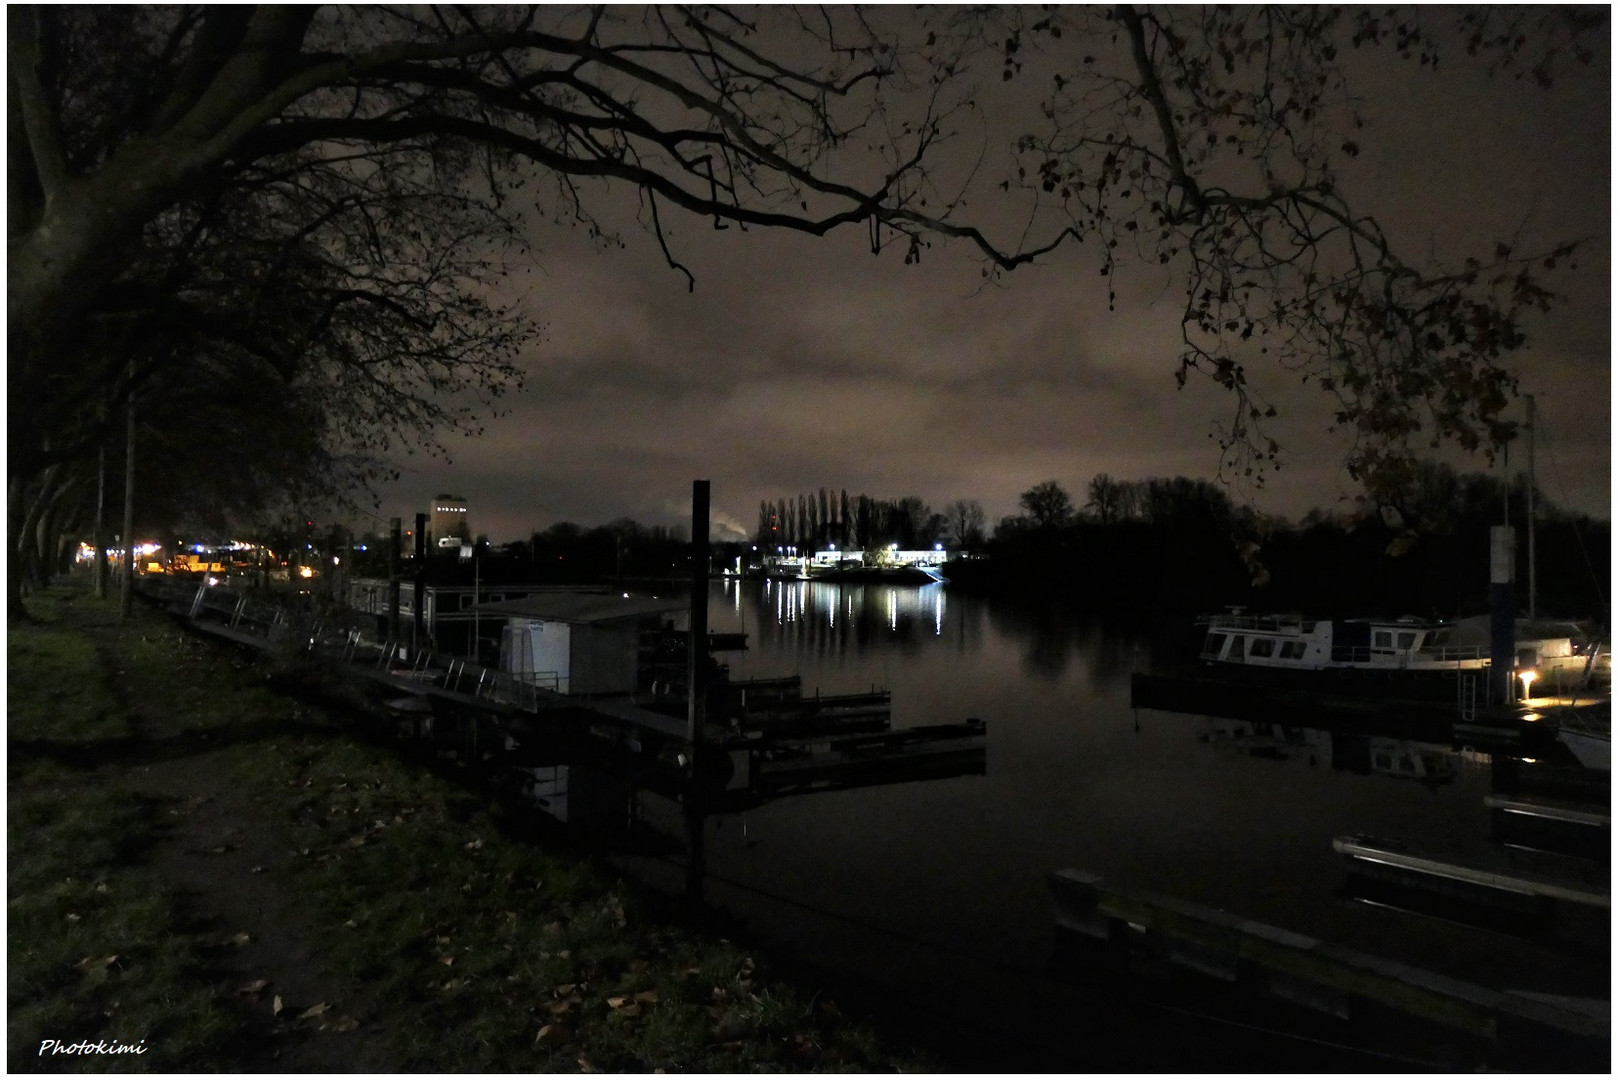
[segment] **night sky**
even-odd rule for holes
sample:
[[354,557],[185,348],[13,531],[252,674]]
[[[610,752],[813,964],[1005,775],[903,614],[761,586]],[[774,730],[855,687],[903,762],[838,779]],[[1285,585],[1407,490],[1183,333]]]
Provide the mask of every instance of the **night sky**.
[[[689,521],[690,481],[711,479],[716,537],[752,532],[759,502],[824,487],[888,499],[915,494],[938,510],[955,498],[979,499],[992,526],[1031,484],[1054,477],[1082,504],[1087,480],[1100,471],[1124,480],[1180,474],[1214,479],[1219,457],[1208,432],[1230,414],[1231,401],[1211,383],[1174,386],[1181,284],[1160,268],[1126,262],[1116,278],[1118,309],[1110,313],[1092,245],[1066,249],[987,288],[968,246],[936,243],[918,266],[904,266],[898,247],[873,257],[861,228],[819,239],[763,230],[714,232],[707,221],[666,217],[676,254],[697,278],[694,292],[625,214],[625,248],[598,251],[581,230],[542,226],[533,233],[534,267],[510,280],[545,332],[527,358],[528,386],[480,438],[451,441],[449,464],[418,455],[398,459],[403,479],[383,491],[382,514],[410,517],[442,490],[468,499],[471,527],[500,544],[566,519],[589,526],[627,515],[650,525]],[[1530,327],[1530,345],[1512,361],[1542,415],[1537,483],[1556,504],[1604,516],[1610,512],[1609,51],[1605,41],[1593,66],[1566,72],[1549,92],[1474,69],[1458,54],[1438,74],[1391,62],[1357,82],[1372,122],[1343,184],[1353,206],[1376,216],[1404,251],[1458,261],[1516,235],[1519,250],[1585,237],[1578,267],[1549,279],[1564,302]],[[1329,433],[1331,399],[1278,373],[1249,370],[1280,408],[1285,468],[1257,492],[1233,487],[1233,498],[1293,519],[1314,506],[1345,508],[1357,489],[1341,469],[1348,437]],[[1465,469],[1486,467],[1483,459],[1452,453],[1444,459]],[[1003,208],[988,200],[969,215],[992,219]]]

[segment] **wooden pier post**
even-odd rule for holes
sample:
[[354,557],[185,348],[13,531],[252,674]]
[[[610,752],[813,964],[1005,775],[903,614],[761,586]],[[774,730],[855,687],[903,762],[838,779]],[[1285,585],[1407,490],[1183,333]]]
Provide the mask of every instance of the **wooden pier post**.
[[424,601],[427,555],[428,550],[426,533],[428,514],[418,512],[415,517],[414,555],[415,563],[413,610],[412,660],[415,661],[415,654],[425,647],[425,605]]
[[692,537],[688,664],[687,787],[684,810],[688,847],[685,897],[689,910],[695,913],[703,905],[704,849],[704,818],[699,763],[702,745],[706,703],[708,582],[710,554],[709,537],[710,481],[694,480],[692,500]]

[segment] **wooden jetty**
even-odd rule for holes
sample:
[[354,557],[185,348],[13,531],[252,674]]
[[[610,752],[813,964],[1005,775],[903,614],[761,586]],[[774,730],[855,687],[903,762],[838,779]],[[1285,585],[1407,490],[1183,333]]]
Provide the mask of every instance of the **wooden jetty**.
[[1332,842],[1333,849],[1345,857],[1358,872],[1449,895],[1473,898],[1497,899],[1515,906],[1543,901],[1566,903],[1608,909],[1611,900],[1607,891],[1600,892],[1582,884],[1532,877],[1487,866],[1441,859],[1412,852],[1395,842],[1362,836],[1336,837]]
[[1561,853],[1606,863],[1611,859],[1610,807],[1606,804],[1574,803],[1532,796],[1493,794],[1484,797],[1484,802],[1491,812],[1492,838],[1496,843]]
[[1519,1068],[1532,1061],[1576,1069],[1607,1069],[1609,1040],[1608,1003],[1491,989],[1176,898],[1108,882],[1096,874],[1066,868],[1049,876],[1061,946],[1089,940],[1106,951],[1101,969],[1114,978],[1173,977],[1178,970],[1209,990],[1211,1000],[1272,1000],[1284,1012],[1301,1008],[1339,1023],[1327,1031],[1375,1045],[1382,1037],[1410,1036],[1410,1022],[1448,1046],[1455,1038],[1482,1065]]
[[[205,584],[192,593],[170,592],[169,607],[193,631],[259,651],[280,643],[308,656],[339,664],[371,692],[380,709],[407,738],[433,741],[484,770],[578,764],[632,778],[638,787],[684,802],[692,800],[692,727],[681,692],[564,694],[538,681],[394,641],[377,641],[362,627],[301,620],[279,606]],[[701,794],[706,812],[742,811],[778,797],[867,785],[985,774],[986,729],[982,719],[893,730],[888,691],[805,696],[799,676],[731,682],[722,674],[706,687],[707,711],[697,732],[703,748]],[[728,648],[741,644],[732,635],[703,635],[711,647]],[[545,596],[547,605],[567,604],[567,596]]]

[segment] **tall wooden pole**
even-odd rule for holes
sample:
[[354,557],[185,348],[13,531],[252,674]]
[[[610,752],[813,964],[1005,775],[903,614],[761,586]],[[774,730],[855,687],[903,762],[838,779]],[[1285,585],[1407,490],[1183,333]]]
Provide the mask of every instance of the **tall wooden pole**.
[[708,665],[707,615],[710,550],[709,543],[710,481],[696,479],[693,483],[692,509],[691,599],[690,603],[688,665],[688,761],[687,794],[684,807],[688,849],[685,899],[690,911],[696,912],[703,904],[704,852],[704,798],[699,764],[701,759],[706,705],[706,677]]
[[135,542],[133,530],[136,423],[136,406],[135,393],[132,380],[128,395],[126,414],[126,457],[123,530],[124,550],[123,574],[120,597],[120,620],[128,620],[132,613],[133,584],[135,557]]
[[1535,403],[1533,395],[1526,395],[1528,444],[1527,451],[1527,555],[1528,581],[1528,617],[1533,621],[1536,617],[1537,583],[1535,513],[1535,464],[1536,422]]
[[415,564],[413,610],[412,658],[414,663],[416,652],[426,647],[425,603],[427,551],[427,530],[428,514],[418,513],[415,517],[414,550]]

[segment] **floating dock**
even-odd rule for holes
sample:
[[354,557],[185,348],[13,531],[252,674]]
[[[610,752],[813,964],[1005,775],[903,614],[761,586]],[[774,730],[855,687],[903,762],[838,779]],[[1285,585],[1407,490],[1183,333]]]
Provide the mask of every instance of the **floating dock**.
[[1610,811],[1608,805],[1579,804],[1521,795],[1492,794],[1484,797],[1484,803],[1491,812],[1492,839],[1497,843],[1560,853],[1605,863],[1611,860]]
[[1213,1000],[1272,999],[1283,1009],[1300,1008],[1338,1021],[1344,1037],[1378,1045],[1383,1025],[1409,1039],[1411,1029],[1388,1021],[1393,1014],[1418,1024],[1421,1039],[1472,1059],[1468,1067],[1517,1068],[1608,1071],[1609,1003],[1491,989],[1261,923],[1217,909],[1105,881],[1098,875],[1068,868],[1049,875],[1060,939],[1092,941],[1112,955],[1114,974],[1130,977],[1180,971],[1208,986]]
[[[708,812],[743,810],[782,796],[859,786],[985,774],[987,737],[983,720],[893,729],[888,691],[805,696],[799,676],[731,682],[722,677],[710,683],[699,758],[701,792],[697,792],[685,763],[691,760],[691,733],[683,694],[568,694],[461,658],[369,639],[353,627],[301,622],[277,606],[205,585],[192,594],[171,594],[171,610],[196,632],[259,651],[279,642],[315,657],[339,663],[370,688],[380,710],[408,738],[428,740],[485,770],[503,766],[522,769],[577,763],[632,779],[638,786],[682,802],[698,793]],[[740,635],[705,635],[712,648],[732,648],[744,644]]]
[[1392,842],[1358,836],[1336,837],[1332,843],[1334,851],[1346,857],[1356,869],[1382,878],[1448,894],[1461,894],[1473,898],[1497,898],[1514,901],[1548,901],[1580,905],[1609,910],[1610,894],[1582,884],[1528,876],[1482,865],[1445,860],[1410,852]]

